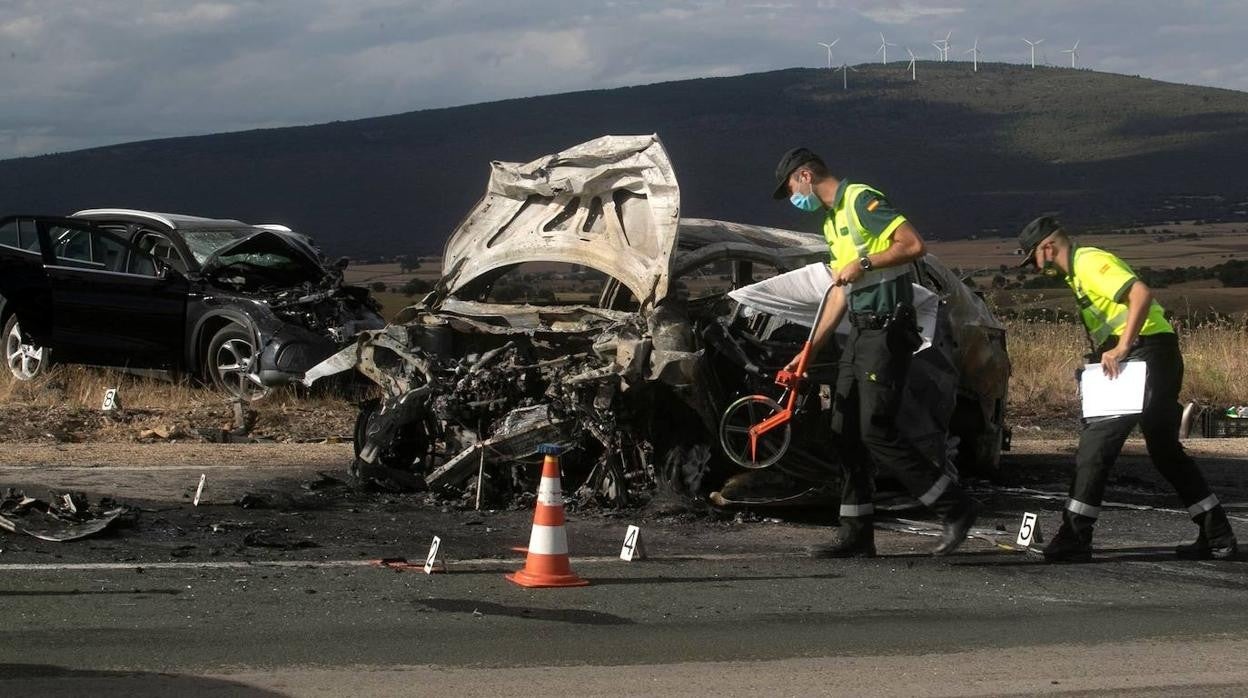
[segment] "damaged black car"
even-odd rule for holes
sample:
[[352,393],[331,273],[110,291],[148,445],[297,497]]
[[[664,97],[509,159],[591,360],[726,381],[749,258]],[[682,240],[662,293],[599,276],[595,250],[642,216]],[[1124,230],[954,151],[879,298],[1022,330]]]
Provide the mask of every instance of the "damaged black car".
[[[486,193],[446,243],[442,277],[433,292],[382,330],[362,333],[356,343],[307,373],[309,381],[355,368],[382,388],[382,398],[364,404],[356,426],[354,476],[389,488],[428,488],[443,496],[503,500],[533,491],[539,443],[562,443],[565,486],[583,500],[623,506],[660,497],[721,507],[807,505],[839,500],[839,454],[829,421],[838,350],[832,345],[811,364],[798,409],[769,468],[748,467],[730,441],[735,420],[759,421],[775,407],[775,374],[802,345],[819,301],[830,284],[826,244],[819,235],[679,215],[679,187],[667,154],[656,136],[607,136],[526,164],[494,163]],[[1005,413],[1009,368],[1004,329],[981,300],[931,254],[915,264],[916,303],[925,341],[913,364],[903,428],[931,459],[952,474],[992,475],[1007,437]]]
[[262,396],[270,387],[302,379],[308,369],[353,340],[361,332],[384,327],[379,306],[366,289],[343,284],[343,263],[328,263],[309,238],[280,225],[250,225],[237,221],[119,209],[92,209],[68,217],[12,216],[0,219],[0,321],[3,325],[6,366],[17,380],[31,380],[52,362],[102,366],[194,376],[230,395],[249,400]]

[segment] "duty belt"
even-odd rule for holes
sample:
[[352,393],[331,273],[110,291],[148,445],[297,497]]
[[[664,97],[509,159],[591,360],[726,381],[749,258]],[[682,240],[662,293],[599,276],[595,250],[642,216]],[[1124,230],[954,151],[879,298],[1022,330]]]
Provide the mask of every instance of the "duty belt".
[[[1146,346],[1178,346],[1177,335],[1172,332],[1160,332],[1149,335],[1138,335],[1131,348]],[[1107,351],[1117,346],[1119,339],[1119,335],[1111,335],[1105,342],[1098,347],[1094,353],[1098,355]]]
[[892,318],[892,314],[884,314],[873,312],[852,312],[848,315],[851,326],[861,330],[876,330],[885,328]]

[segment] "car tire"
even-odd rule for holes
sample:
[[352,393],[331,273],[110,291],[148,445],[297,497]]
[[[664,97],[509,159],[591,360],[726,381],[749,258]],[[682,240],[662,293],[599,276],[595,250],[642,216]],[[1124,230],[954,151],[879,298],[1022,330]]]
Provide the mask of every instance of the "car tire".
[[237,323],[231,323],[218,330],[211,339],[203,360],[204,372],[215,388],[233,398],[240,398],[248,402],[257,400],[268,394],[269,388],[258,385],[248,378],[249,369],[256,356],[256,349],[253,335],[248,329]]
[[46,371],[49,360],[49,351],[43,347],[22,342],[21,331],[16,314],[10,316],[4,326],[3,331],[6,365],[14,378],[21,381],[27,381],[35,379]]

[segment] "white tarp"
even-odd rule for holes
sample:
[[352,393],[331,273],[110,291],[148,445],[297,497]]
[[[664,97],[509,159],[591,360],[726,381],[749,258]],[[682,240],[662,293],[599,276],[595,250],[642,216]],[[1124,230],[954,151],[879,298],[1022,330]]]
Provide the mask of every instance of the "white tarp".
[[[818,262],[729,292],[729,296],[745,307],[748,312],[760,312],[808,327],[812,325],[816,313],[833,280],[831,270],[826,263]],[[930,347],[936,328],[939,297],[924,287],[913,283],[916,314],[923,343],[915,353]],[[847,315],[836,329],[838,333],[849,334]],[[852,291],[852,285],[846,291]]]

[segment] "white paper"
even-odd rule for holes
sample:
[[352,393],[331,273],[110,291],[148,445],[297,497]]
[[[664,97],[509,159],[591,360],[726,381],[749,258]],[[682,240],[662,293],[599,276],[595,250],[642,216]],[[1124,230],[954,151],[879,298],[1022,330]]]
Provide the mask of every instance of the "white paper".
[[1146,363],[1141,361],[1133,361],[1120,364],[1120,374],[1114,379],[1108,378],[1104,373],[1100,364],[1087,364],[1083,372],[1081,382],[1082,405],[1084,418],[1127,415],[1141,413],[1143,407],[1146,376]]

